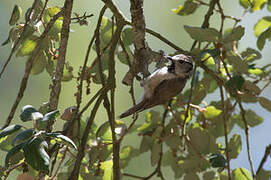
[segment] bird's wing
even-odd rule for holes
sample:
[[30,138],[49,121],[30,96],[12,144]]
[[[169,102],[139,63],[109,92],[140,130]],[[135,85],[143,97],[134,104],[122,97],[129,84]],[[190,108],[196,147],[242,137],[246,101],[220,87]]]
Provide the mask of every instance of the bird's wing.
[[163,104],[169,100],[173,97],[177,95],[181,92],[184,87],[186,83],[186,78],[173,78],[175,79],[170,79],[162,81],[159,85],[155,88],[153,96],[147,101],[151,102],[147,104],[143,107],[146,109],[147,109],[160,104]]

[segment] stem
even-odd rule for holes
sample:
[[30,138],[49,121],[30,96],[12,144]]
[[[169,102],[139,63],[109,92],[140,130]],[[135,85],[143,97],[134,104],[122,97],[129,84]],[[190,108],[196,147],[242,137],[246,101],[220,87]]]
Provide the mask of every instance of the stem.
[[220,85],[220,91],[221,101],[222,109],[223,117],[224,131],[225,143],[226,149],[225,153],[226,153],[227,166],[228,174],[228,179],[231,180],[231,174],[230,165],[229,148],[228,142],[227,125],[227,120],[226,113],[228,112],[226,108],[225,107],[224,95],[222,85]]
[[271,153],[271,145],[268,145],[265,150],[265,153],[263,157],[257,170],[256,175],[258,175],[263,167],[263,166],[266,161],[268,157]]

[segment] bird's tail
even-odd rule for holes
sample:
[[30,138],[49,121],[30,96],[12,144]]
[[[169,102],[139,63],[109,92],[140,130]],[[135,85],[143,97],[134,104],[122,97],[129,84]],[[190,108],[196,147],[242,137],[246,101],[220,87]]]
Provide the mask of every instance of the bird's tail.
[[123,113],[119,116],[120,119],[128,116],[134,113],[139,112],[145,109],[144,106],[146,102],[147,101],[142,101],[140,102],[129,109]]

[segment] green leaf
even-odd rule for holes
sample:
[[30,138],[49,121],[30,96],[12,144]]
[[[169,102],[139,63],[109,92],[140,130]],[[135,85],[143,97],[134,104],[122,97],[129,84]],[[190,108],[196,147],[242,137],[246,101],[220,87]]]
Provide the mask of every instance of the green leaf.
[[140,151],[136,149],[131,146],[124,146],[121,151],[120,154],[120,164],[121,168],[123,168],[127,167],[130,160],[134,157],[140,154],[139,152]]
[[37,137],[38,138],[34,138],[26,143],[23,147],[23,149],[25,157],[26,162],[32,167],[36,170],[43,172],[47,174],[49,173],[49,164],[50,158],[46,151],[45,152],[45,148],[48,148],[48,143],[47,145],[46,141],[41,138]]
[[9,21],[9,25],[11,26],[15,24],[20,18],[22,14],[22,11],[21,7],[20,7],[17,5],[15,5],[13,9],[12,14]]
[[261,36],[259,35],[261,34],[267,29],[271,27],[271,16],[266,16],[264,17],[257,22],[254,27],[254,35],[257,37]]
[[143,136],[142,141],[141,139],[140,149],[140,153],[142,153],[146,152],[152,148],[154,143],[154,138],[153,138],[150,136]]
[[216,29],[212,28],[207,28],[205,29],[197,27],[193,27],[185,25],[184,28],[188,34],[189,34],[192,39],[202,42],[218,42],[220,39],[220,34]]
[[244,78],[242,76],[238,75],[234,75],[231,79],[226,82],[227,87],[233,90],[237,90],[236,89],[240,91],[242,89],[243,85],[245,82]]
[[247,71],[251,74],[255,74],[253,75],[259,76],[263,75],[264,72],[262,72],[264,71],[258,68],[251,68]]
[[271,0],[268,0],[267,5],[267,9],[270,13],[271,11]]
[[111,131],[109,122],[108,121],[104,123],[98,128],[98,129],[96,133],[96,138],[100,138],[102,141],[111,142],[112,140],[112,133]]
[[244,7],[246,9],[253,6],[253,1],[255,0],[239,0],[240,5]]
[[[249,127],[254,127],[262,123],[263,122],[263,118],[257,115],[254,111],[250,110],[247,110],[245,113],[245,118]],[[243,121],[241,115],[234,115],[234,117],[233,118],[238,122],[236,123],[240,126],[239,127],[244,129],[245,126]]]
[[165,141],[167,145],[171,148],[176,149],[178,149],[181,144],[181,140],[179,136],[174,135],[172,136],[171,136]]
[[[99,73],[99,62],[98,58],[95,58],[95,59],[91,65],[88,69],[87,72],[90,74],[95,73]],[[102,71],[103,71],[107,69],[108,69],[109,55],[109,53],[104,53],[101,57],[101,65],[102,69],[101,67]]]
[[104,172],[103,176],[103,180],[112,180],[113,178],[113,162],[112,160],[108,160],[108,161],[101,162],[101,168]]
[[271,171],[267,171],[267,170],[262,169],[259,171],[260,172],[256,174],[256,180],[270,180],[271,176]]
[[183,16],[184,16],[194,13],[198,7],[198,4],[190,0],[187,0],[182,7],[182,5],[177,6],[179,7],[175,9],[172,9],[172,13],[173,12],[178,15]]
[[64,67],[62,81],[66,82],[72,80],[73,76],[74,78],[73,73],[73,67],[68,64],[70,63],[66,62]]
[[242,146],[241,136],[238,134],[234,134],[230,140],[229,143],[229,157],[230,159],[234,159],[237,158],[241,150]]
[[10,151],[8,150],[12,149],[12,140],[18,133],[22,131],[22,126],[20,125],[11,125],[7,127],[0,132],[0,149],[6,151]]
[[151,165],[153,166],[157,164],[160,158],[161,148],[161,144],[154,142],[154,143],[151,150]]
[[[121,63],[128,65],[129,65],[129,60],[131,64],[133,60],[133,55],[131,49],[129,47],[125,47],[127,54],[123,51],[118,52],[117,55],[117,56]],[[128,58],[127,56],[128,53]]]
[[42,53],[41,51],[35,59],[33,63],[32,69],[31,70],[31,74],[36,75],[42,73],[45,68],[47,64],[47,55],[46,57],[45,52],[42,51]]
[[29,139],[36,133],[34,129],[28,129],[26,130],[25,130],[17,134],[12,140],[12,145],[15,146],[16,146],[28,140]]
[[38,38],[35,36],[31,36],[33,37],[30,37],[22,42],[22,44],[19,50],[17,51],[16,56],[16,57],[20,57],[24,56],[31,55],[31,54],[35,48],[37,43],[36,42],[35,40]]
[[181,169],[186,173],[196,172],[198,168],[199,162],[198,160],[200,159],[192,158],[184,158],[186,159],[182,159],[178,161],[178,164],[180,168],[178,169]]
[[183,180],[200,180],[200,179],[196,173],[187,173],[186,175],[185,173]]
[[5,159],[5,167],[9,167],[9,163],[10,163],[12,158],[18,153],[19,153],[22,148],[23,148],[24,144],[25,143],[22,143],[14,147],[10,150],[8,152]]
[[216,69],[216,64],[214,59],[212,55],[213,54],[211,54],[207,52],[202,52],[201,51],[200,56],[201,61],[204,61],[204,63],[209,69],[214,70]]
[[253,180],[252,176],[251,178],[249,171],[244,168],[237,168],[233,170],[232,173],[232,179],[235,180]]
[[211,106],[207,106],[209,107],[206,107],[205,111],[203,113],[205,117],[205,118],[210,119],[214,118],[218,116],[222,113],[222,110],[215,108],[217,107]]
[[1,130],[0,134],[0,138],[6,137],[8,135],[12,134],[17,131],[21,129],[23,127],[20,125],[11,125],[7,127],[2,130]]
[[238,74],[246,73],[248,70],[248,66],[247,62],[242,59],[239,55],[232,53],[228,53],[227,59],[228,59],[229,64],[231,64],[233,68],[233,71],[237,73]]
[[23,122],[29,121],[33,120],[33,118],[36,120],[43,116],[42,114],[37,111],[39,110],[36,110],[33,106],[29,105],[27,105],[23,107],[21,111],[20,118]]
[[46,9],[45,10],[43,14],[43,19],[45,23],[49,23],[50,19],[51,21],[51,17],[52,17],[59,12],[60,12],[61,9],[59,7],[55,6],[51,7],[50,7]]
[[271,112],[271,101],[268,99],[264,97],[259,97],[259,102],[261,106],[270,112]]
[[210,157],[209,162],[210,162],[212,167],[215,168],[220,168],[220,167],[224,168],[226,165],[226,161],[225,157],[221,154],[212,154]]
[[[205,153],[209,152],[210,142],[211,144],[211,138],[207,131],[199,126],[198,124],[194,124],[193,127],[190,128],[188,132],[189,137],[191,141],[195,148],[196,149],[201,153]],[[194,152],[193,148],[188,149],[192,152]]]
[[205,172],[203,175],[203,180],[215,180],[216,174],[214,171],[208,171],[210,172]]
[[229,32],[225,34],[223,38],[223,42],[226,43],[234,41],[236,41],[240,40],[243,36],[245,32],[245,28],[241,26],[238,26],[234,28],[229,30]]
[[55,140],[59,143],[61,143],[69,146],[75,148],[73,149],[77,149],[77,148],[75,144],[69,137],[65,136],[60,133],[46,133],[45,135],[49,137],[54,139]]
[[243,85],[243,89],[246,93],[251,94],[256,96],[260,94],[261,93],[261,89],[255,84],[248,80],[246,80]]
[[268,40],[270,41],[271,39],[271,27],[269,28],[262,33],[260,35],[257,40],[257,45],[258,49],[262,50],[265,45],[267,39]]
[[[102,84],[102,79],[99,72],[95,73],[95,75],[93,76],[92,77],[93,82],[96,84]],[[107,78],[107,75],[106,74],[102,72],[102,76],[105,82],[106,82]]]
[[262,57],[261,53],[260,52],[256,50],[251,48],[247,48],[246,50],[241,53],[242,57],[243,58],[247,61],[249,62],[253,62],[255,60],[261,59]]
[[176,162],[177,158],[178,157],[174,157],[173,152],[172,152],[169,150],[167,151],[164,153],[163,152],[162,161],[162,166],[171,166],[172,164]]
[[59,35],[60,31],[61,32],[63,21],[62,19],[57,19],[59,20],[56,20],[54,24],[50,30],[48,34],[48,35],[52,37],[57,41],[58,41],[60,40]]
[[122,32],[121,36],[123,41],[124,45],[127,46],[131,45],[133,43],[134,37],[133,28],[125,28]]
[[261,10],[264,6],[266,4],[267,0],[253,0],[253,4],[254,3],[252,7],[252,11],[256,11]]

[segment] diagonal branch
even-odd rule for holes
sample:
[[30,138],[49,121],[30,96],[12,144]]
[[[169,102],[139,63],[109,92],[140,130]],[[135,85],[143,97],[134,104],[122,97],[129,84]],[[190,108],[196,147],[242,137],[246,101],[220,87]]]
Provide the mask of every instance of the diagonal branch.
[[3,128],[7,127],[10,123],[20,102],[23,97],[25,89],[26,89],[30,72],[32,68],[33,62],[40,52],[41,46],[42,46],[42,42],[47,35],[49,31],[53,26],[55,22],[63,13],[63,11],[61,11],[55,15],[48,24],[45,29],[41,36],[39,37],[37,41],[37,45],[33,52],[31,56],[28,60],[26,64],[25,72],[20,84],[20,88],[15,101],[12,107],[8,117],[5,122],[4,126],[1,128]]

